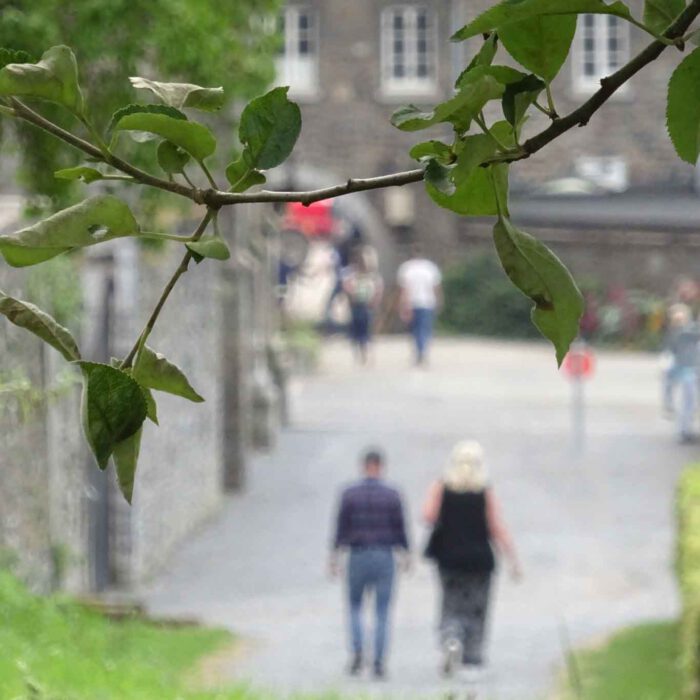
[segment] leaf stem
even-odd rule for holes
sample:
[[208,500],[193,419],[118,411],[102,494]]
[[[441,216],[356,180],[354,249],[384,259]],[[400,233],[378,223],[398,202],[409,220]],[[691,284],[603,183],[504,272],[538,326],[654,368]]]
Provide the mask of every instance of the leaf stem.
[[559,117],[558,116],[551,88],[551,83],[547,82],[545,87],[548,109],[548,115],[553,120]]
[[[166,285],[143,330],[132,348],[120,365],[120,369],[124,370],[130,368],[138,351],[145,343],[151,333],[160,314],[168,298],[179,279],[187,270],[193,254],[188,250]],[[204,233],[210,221],[215,214],[215,210],[211,208],[207,208],[207,212],[195,230],[189,241],[190,242],[199,240]]]
[[194,189],[196,189],[196,187],[192,180],[190,179],[185,170],[183,166],[181,173],[181,174],[187,183]]
[[508,149],[493,133],[489,128],[486,123],[482,112],[477,116],[474,117],[474,120],[484,133],[492,139],[499,149],[503,151],[507,151]]
[[197,161],[205,175],[209,183],[214,190],[218,190],[218,187],[211,173],[206,165],[203,161]]

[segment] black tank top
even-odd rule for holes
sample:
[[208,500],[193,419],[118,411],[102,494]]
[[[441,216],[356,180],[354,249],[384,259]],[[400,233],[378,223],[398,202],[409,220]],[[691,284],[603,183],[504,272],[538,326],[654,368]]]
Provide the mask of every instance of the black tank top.
[[491,572],[494,568],[495,562],[490,540],[486,512],[486,498],[484,492],[471,492],[461,493],[445,488],[439,518],[439,543],[437,560],[441,568],[473,572]]

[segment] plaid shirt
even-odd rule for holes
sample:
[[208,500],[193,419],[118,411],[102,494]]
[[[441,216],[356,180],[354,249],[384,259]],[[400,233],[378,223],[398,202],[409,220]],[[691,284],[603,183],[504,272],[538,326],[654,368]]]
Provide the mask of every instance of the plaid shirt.
[[399,547],[408,549],[408,542],[405,527],[402,503],[398,492],[378,479],[367,478],[348,488],[343,492],[338,513],[334,547]]

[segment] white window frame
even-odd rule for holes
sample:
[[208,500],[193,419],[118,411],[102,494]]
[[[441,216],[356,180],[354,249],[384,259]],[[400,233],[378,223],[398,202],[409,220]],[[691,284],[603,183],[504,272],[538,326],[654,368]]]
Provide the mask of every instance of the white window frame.
[[[282,50],[277,59],[277,83],[290,86],[290,94],[299,97],[316,97],[319,89],[319,21],[318,12],[311,6],[302,4],[296,5],[292,4],[285,7],[282,11],[284,22],[283,43]],[[301,54],[299,48],[300,42],[303,38],[307,39],[311,48],[307,55]],[[311,22],[306,30],[299,29],[300,19],[304,15],[308,16]],[[306,32],[306,37],[301,33]]]
[[[436,93],[438,82],[437,37],[437,14],[428,2],[420,5],[394,4],[382,9],[381,20],[381,80],[383,94],[391,96],[411,96],[432,95]],[[394,45],[397,38],[394,27],[394,18],[399,13],[403,19],[403,63],[405,71],[405,76],[395,76],[396,56]],[[427,25],[425,30],[427,75],[418,77],[419,56],[418,51],[419,32],[418,17],[420,12],[426,13]]]
[[[590,93],[600,88],[600,80],[619,69],[630,57],[630,34],[629,23],[617,16],[602,14],[583,14],[579,16],[577,31],[574,42],[573,61],[573,88],[576,93]],[[614,37],[617,45],[614,49],[609,44]],[[621,89],[624,93],[627,83]]]

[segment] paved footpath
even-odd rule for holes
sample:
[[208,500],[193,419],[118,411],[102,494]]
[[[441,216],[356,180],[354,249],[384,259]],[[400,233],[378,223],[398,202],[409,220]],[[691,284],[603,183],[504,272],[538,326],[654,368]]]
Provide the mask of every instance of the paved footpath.
[[427,485],[439,472],[454,441],[470,436],[482,441],[505,512],[521,552],[527,578],[517,586],[499,576],[491,625],[490,669],[481,698],[529,700],[544,697],[561,665],[563,626],[575,644],[591,643],[610,631],[630,622],[674,616],[678,604],[672,576],[674,486],[681,467],[697,455],[697,448],[675,445],[670,425],[659,417],[657,364],[653,356],[601,352],[596,377],[588,388],[588,444],[582,457],[572,451],[569,385],[556,371],[552,352],[543,344],[508,344],[485,341],[443,340],[436,343],[430,370],[411,369],[404,339],[382,340],[371,368],[355,368],[344,343],[327,344],[319,374],[296,383],[292,392],[293,424],[281,434],[276,451],[253,461],[247,493],[231,498],[218,519],[181,549],[167,571],[144,592],[152,610],[160,614],[196,616],[211,624],[227,626],[245,639],[240,651],[224,664],[224,674],[288,695],[296,691],[338,689],[344,693],[399,698],[440,697],[444,686],[438,677],[434,629],[437,601],[434,571],[419,557],[413,572],[400,578],[388,680],[380,685],[343,677],[346,658],[341,585],[328,579],[325,567],[330,524],[338,487],[355,476],[357,452],[370,443],[384,446],[390,460],[389,477],[402,488],[412,516],[412,537],[419,551],[427,535],[419,519],[420,502]]

